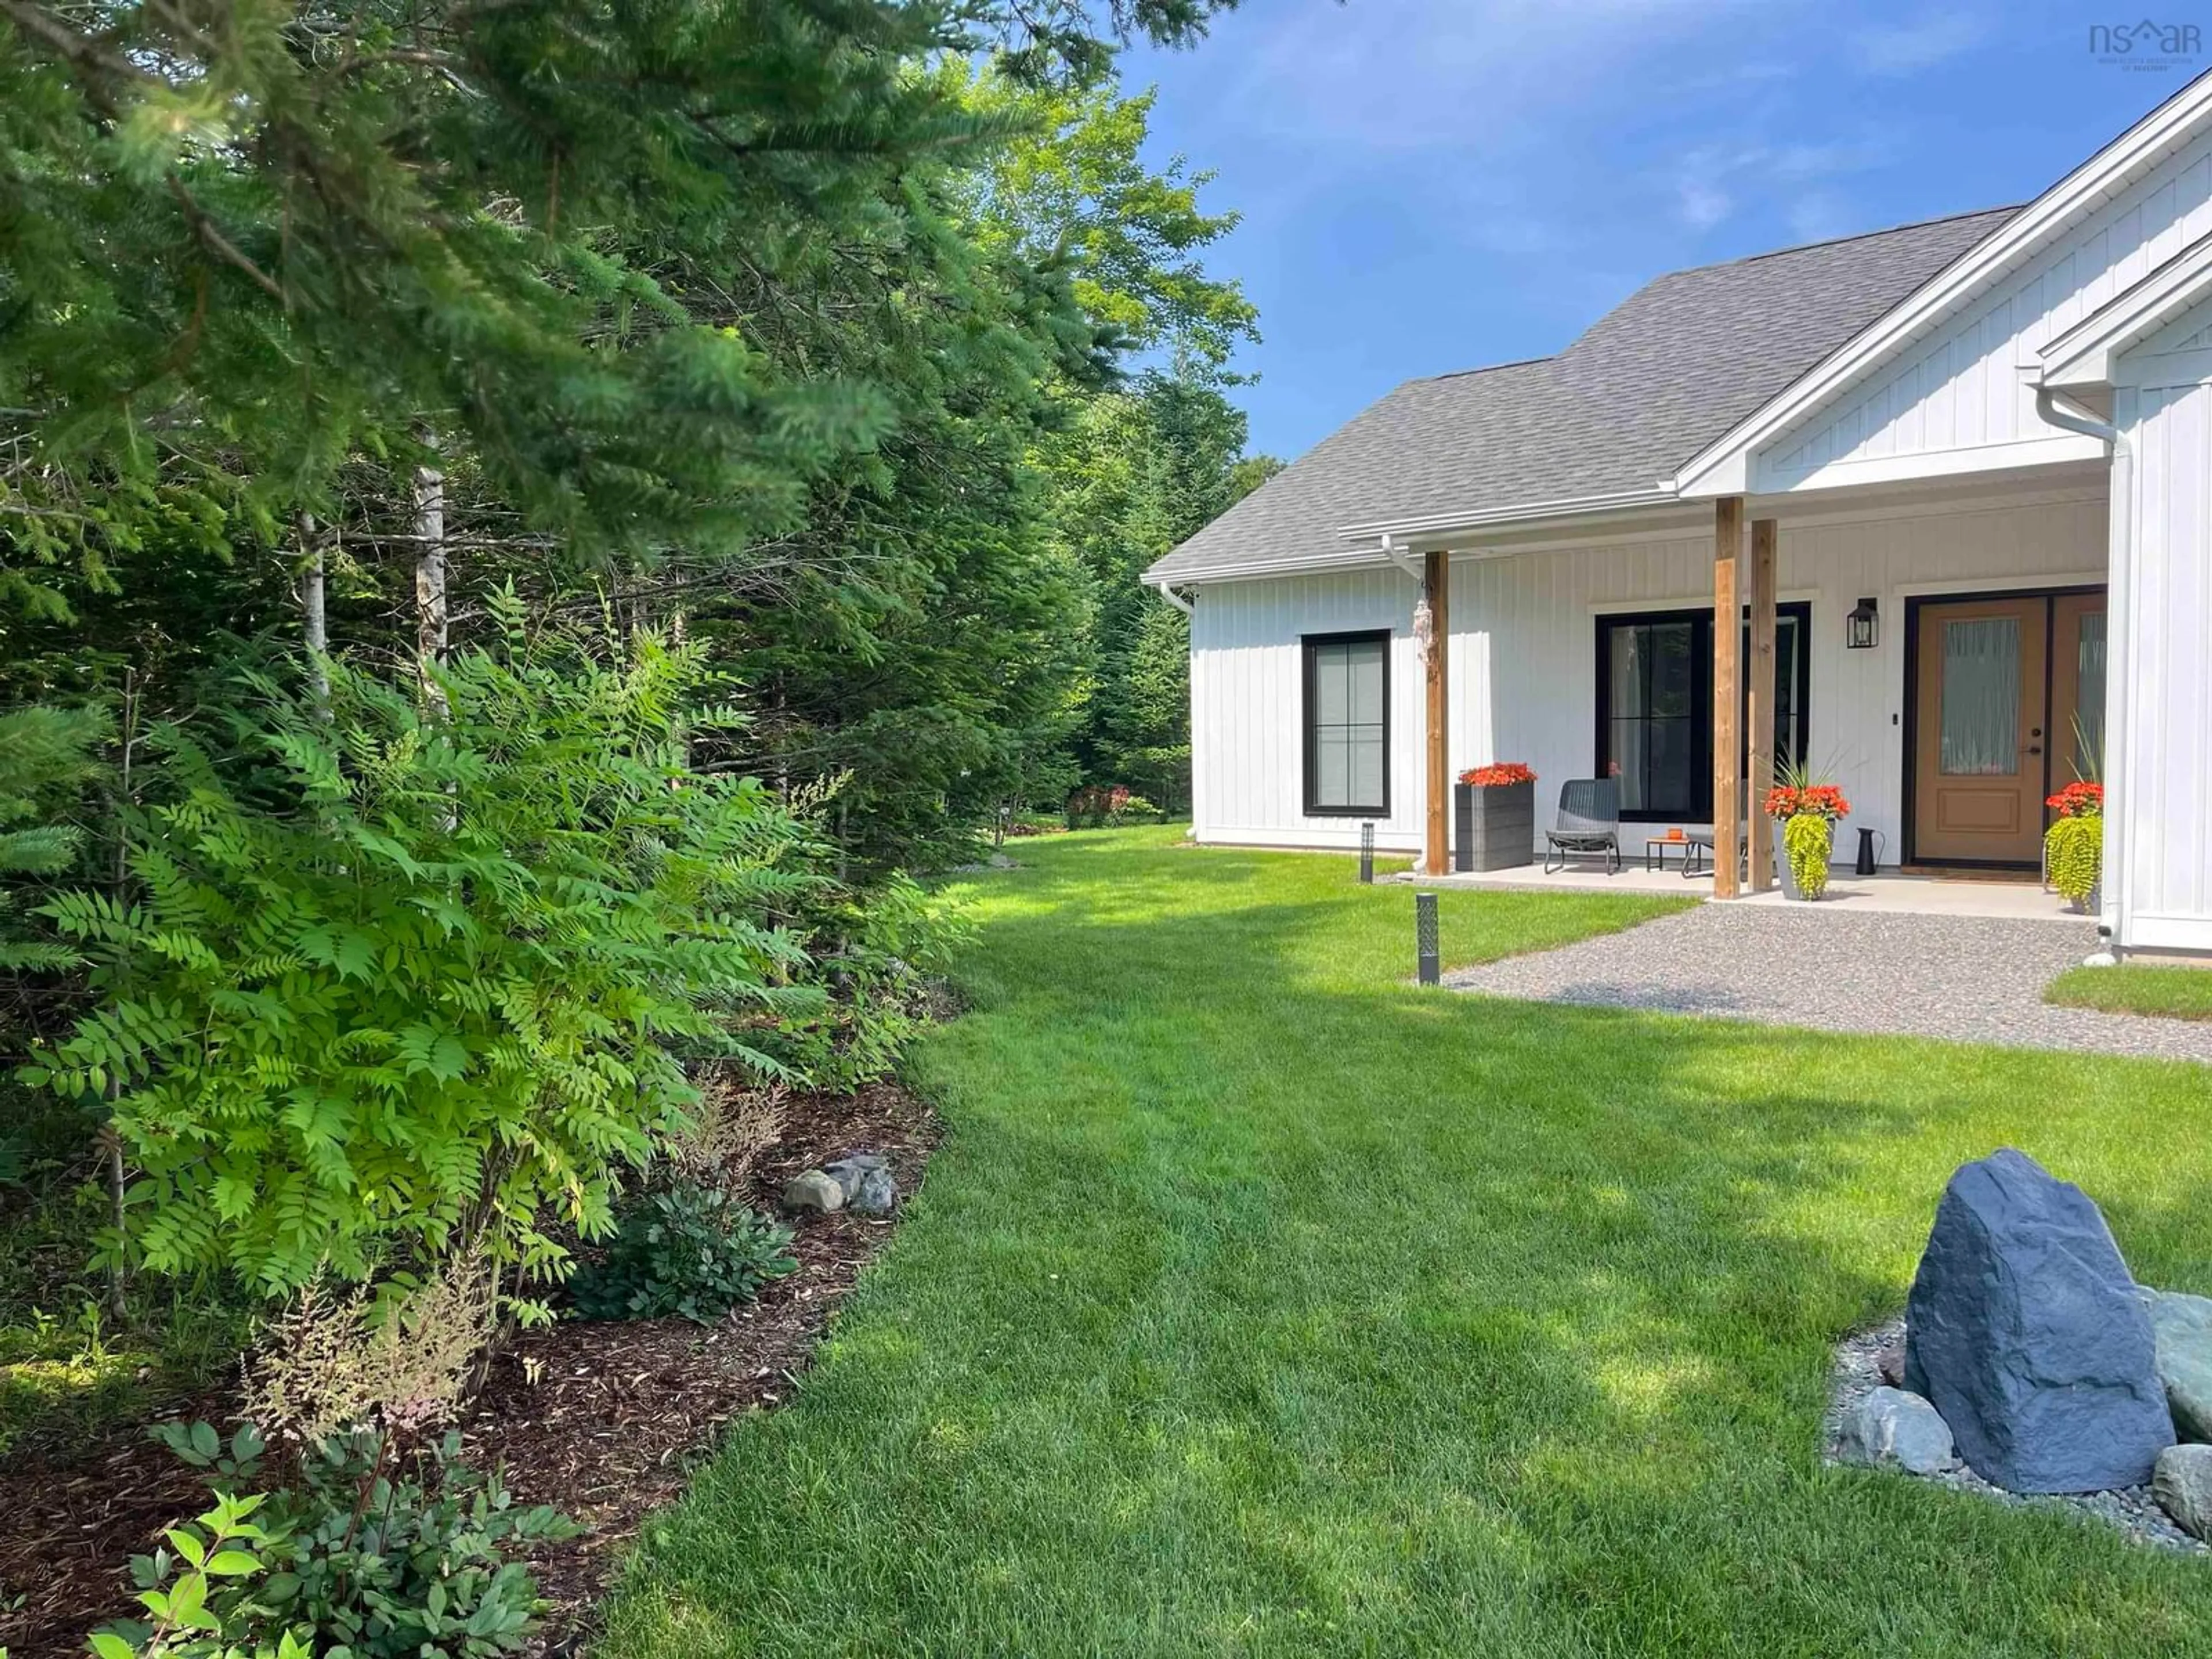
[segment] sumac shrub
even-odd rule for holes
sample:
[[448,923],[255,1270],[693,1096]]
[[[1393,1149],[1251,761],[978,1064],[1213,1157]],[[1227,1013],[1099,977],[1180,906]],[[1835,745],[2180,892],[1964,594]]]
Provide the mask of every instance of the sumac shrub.
[[76,893],[46,909],[93,962],[100,1006],[26,1075],[88,1103],[112,1091],[111,1120],[135,1175],[115,1248],[157,1271],[227,1265],[275,1295],[331,1270],[359,1279],[396,1253],[421,1260],[465,1242],[495,1261],[557,1273],[560,1229],[603,1236],[623,1172],[644,1164],[694,1100],[681,1056],[732,1053],[764,1078],[789,1073],[748,1031],[816,1018],[825,1004],[797,938],[780,922],[819,889],[805,828],[752,779],[699,774],[688,763],[688,734],[737,716],[695,705],[704,686],[696,651],[640,636],[621,647],[526,634],[512,594],[493,599],[506,642],[434,670],[432,691],[333,664],[326,701],[253,678],[221,742],[174,726],[160,732],[167,790],[129,826],[136,897]]

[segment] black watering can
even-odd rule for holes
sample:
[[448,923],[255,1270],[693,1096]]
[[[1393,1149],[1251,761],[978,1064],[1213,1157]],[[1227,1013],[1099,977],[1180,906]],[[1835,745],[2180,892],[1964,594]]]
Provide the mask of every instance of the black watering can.
[[1874,876],[1878,872],[1879,859],[1877,842],[1886,847],[1886,842],[1875,829],[1863,826],[1858,829],[1859,841],[1854,873],[1859,876]]

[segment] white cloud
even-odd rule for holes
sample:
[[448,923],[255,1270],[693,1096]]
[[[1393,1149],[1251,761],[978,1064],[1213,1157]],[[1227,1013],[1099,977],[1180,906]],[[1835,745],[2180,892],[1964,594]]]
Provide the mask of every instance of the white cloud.
[[1863,138],[1826,143],[1709,144],[1691,150],[1676,163],[1669,177],[1679,222],[1694,231],[1710,230],[1733,216],[1748,200],[1788,194],[1793,198],[1784,215],[1806,240],[1820,240],[1835,231],[1806,227],[1842,222],[1840,200],[1831,191],[1804,187],[1879,167],[1893,158],[1890,145],[1879,139]]
[[1908,24],[1860,30],[1851,40],[1852,51],[1860,65],[1870,74],[1902,76],[1918,72],[1973,48],[1987,38],[1990,32],[1986,20],[1966,12],[1954,10],[1933,13]]

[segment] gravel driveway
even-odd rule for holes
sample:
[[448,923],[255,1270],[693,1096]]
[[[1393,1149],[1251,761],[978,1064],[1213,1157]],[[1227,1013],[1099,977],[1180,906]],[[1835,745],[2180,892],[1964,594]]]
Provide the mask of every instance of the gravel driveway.
[[1444,977],[1455,988],[1525,999],[1711,1015],[1843,1031],[1914,1035],[2009,1045],[2212,1061],[2212,1024],[2047,1006],[2040,996],[2049,981],[2097,948],[2094,923],[1908,915],[1814,913],[1802,906],[1713,904],[1561,948],[1460,970]]

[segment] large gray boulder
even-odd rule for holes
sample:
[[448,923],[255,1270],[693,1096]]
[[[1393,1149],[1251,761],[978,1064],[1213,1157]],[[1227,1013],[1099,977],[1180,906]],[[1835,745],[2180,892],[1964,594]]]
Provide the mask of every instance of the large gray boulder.
[[2175,1439],[2164,1391],[2157,1376],[2150,1321],[2101,1213],[2077,1186],[2056,1180],[2028,1157],[2008,1147],[1956,1170],[1942,1197],[1908,1303],[1905,1388],[1930,1400],[1949,1428],[1966,1463],[1993,1484],[2018,1492],[2078,1492],[2148,1482],[2159,1452]]
[[2212,1443],[2212,1298],[2178,1292],[2162,1292],[2145,1288],[2142,1292],[2154,1331],[2157,1371],[2165,1388],[2176,1431],[2185,1440]]

